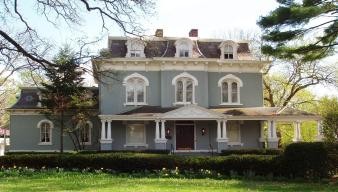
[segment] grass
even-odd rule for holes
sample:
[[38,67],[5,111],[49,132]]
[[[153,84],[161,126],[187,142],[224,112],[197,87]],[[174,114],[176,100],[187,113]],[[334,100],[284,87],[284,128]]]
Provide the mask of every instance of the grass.
[[197,191],[200,192],[208,192],[229,191],[233,192],[250,191],[284,191],[295,191],[299,192],[304,191],[329,191],[331,192],[338,191],[338,185],[333,185],[320,183],[285,181],[263,181],[245,180],[229,179],[225,180],[211,179],[198,179],[158,178],[154,177],[150,178],[146,177],[134,177],[126,175],[121,175],[101,173],[93,173],[87,172],[83,173],[79,172],[51,172],[48,171],[44,172],[35,172],[30,175],[13,175],[0,177],[0,191],[23,191],[27,192],[32,191],[36,192],[39,191],[98,191],[121,192],[137,191],[140,192],[158,192],[165,191],[170,192],[174,191],[189,192]]

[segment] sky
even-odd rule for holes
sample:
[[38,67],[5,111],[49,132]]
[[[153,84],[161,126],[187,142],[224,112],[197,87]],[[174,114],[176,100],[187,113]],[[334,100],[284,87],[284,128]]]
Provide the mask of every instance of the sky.
[[[261,30],[256,23],[260,16],[266,15],[278,6],[275,0],[156,0],[155,14],[149,17],[141,17],[138,22],[141,22],[146,30],[144,35],[153,35],[156,29],[164,29],[164,36],[177,37],[187,37],[190,29],[195,28],[199,30],[199,37],[204,38],[217,38],[224,37],[224,34],[240,30],[258,32]],[[100,37],[103,39],[91,47],[92,51],[97,52],[102,48],[106,48],[108,35],[113,36],[120,36],[124,34],[118,30],[116,26],[110,25],[109,31],[102,30],[101,23],[99,15],[93,13],[84,15],[81,26],[75,26],[70,28],[63,23],[58,23],[57,28],[49,23],[41,20],[38,16],[34,15],[27,5],[31,2],[27,1],[20,8],[24,10],[32,20],[31,21],[45,37],[52,41],[57,45],[72,44],[76,39],[85,37],[89,41],[96,39]],[[338,90],[333,88],[329,88],[321,86],[317,86],[311,89],[317,96],[330,95],[334,95],[338,96]]]

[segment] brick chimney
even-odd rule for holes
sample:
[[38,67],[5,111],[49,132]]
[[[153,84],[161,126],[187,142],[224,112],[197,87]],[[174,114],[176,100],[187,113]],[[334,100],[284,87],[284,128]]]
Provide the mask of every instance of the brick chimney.
[[198,29],[191,29],[189,33],[189,37],[198,37]]
[[163,37],[163,29],[156,29],[155,34],[156,37]]

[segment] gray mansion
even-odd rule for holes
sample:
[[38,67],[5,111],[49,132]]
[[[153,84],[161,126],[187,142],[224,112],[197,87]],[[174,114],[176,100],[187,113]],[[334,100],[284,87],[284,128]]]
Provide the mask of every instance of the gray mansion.
[[[92,60],[93,69],[98,75],[97,79],[98,87],[90,88],[93,95],[98,98],[98,105],[93,108],[98,112],[88,121],[80,139],[84,142],[86,150],[125,150],[168,149],[177,152],[206,152],[245,148],[277,148],[279,139],[277,135],[276,126],[276,121],[293,121],[295,126],[294,139],[295,143],[301,140],[300,124],[302,120],[318,120],[318,138],[321,139],[320,117],[306,112],[290,108],[268,107],[263,107],[263,95],[262,70],[269,62],[256,60],[251,53],[247,42],[235,42],[231,40],[198,38],[198,29],[192,29],[187,37],[180,38],[163,36],[163,30],[159,29],[154,36],[145,38],[109,37],[108,42],[109,57],[103,57]],[[11,113],[10,119],[11,139],[10,151],[58,151],[60,132],[56,124],[40,113],[41,107],[38,89],[33,87],[26,87],[21,89],[21,94],[16,104],[9,109]],[[65,150],[73,150],[73,144],[65,134]]]

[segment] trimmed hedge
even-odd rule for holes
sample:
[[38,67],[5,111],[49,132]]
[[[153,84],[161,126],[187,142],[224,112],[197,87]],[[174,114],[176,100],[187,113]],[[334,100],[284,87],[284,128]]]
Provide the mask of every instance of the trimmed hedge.
[[48,154],[36,154],[32,155],[26,154],[16,155],[12,155],[0,157],[0,166],[7,167],[26,167],[39,169],[43,167],[48,168],[55,168],[57,167],[67,169],[107,169],[122,172],[133,172],[149,170],[174,169],[177,167],[181,170],[198,171],[196,170],[205,169],[215,171],[222,174],[228,175],[234,172],[240,175],[244,175],[250,172],[252,174],[265,176],[278,173],[274,173],[278,166],[278,156],[239,155],[235,155],[224,157],[191,157],[175,156],[156,154],[118,153],[111,153],[109,154],[68,154],[64,155]]
[[293,143],[287,146],[285,149],[283,157],[283,174],[293,177],[318,178],[326,178],[336,174],[338,169],[338,158],[337,154],[338,144],[329,144],[321,142],[302,142],[298,143]]
[[[148,149],[146,150],[117,150],[99,151],[83,151],[75,152],[77,151],[71,152],[64,152],[63,154],[93,154],[112,153],[140,153],[159,154],[169,154],[170,152],[170,150],[156,150]],[[26,151],[22,152],[21,151],[17,152],[7,152],[4,154],[8,155],[27,154],[59,154],[61,153],[56,151],[54,152],[44,152]]]
[[319,142],[311,143],[294,143],[287,146],[283,154],[279,155],[233,155],[210,157],[179,156],[162,154],[156,154],[128,152],[119,153],[115,152],[101,153],[93,153],[85,152],[76,154],[72,153],[64,154],[13,154],[0,157],[0,166],[5,167],[26,167],[39,169],[43,167],[48,168],[81,169],[99,169],[112,170],[120,172],[131,172],[159,170],[163,168],[170,169],[174,169],[178,166],[179,170],[196,171],[205,169],[226,175],[235,173],[239,175],[282,176],[294,178],[298,177],[311,179],[318,178],[327,178],[338,173],[338,144],[327,144]]
[[222,156],[235,155],[233,154],[242,155],[246,154],[261,155],[281,155],[283,152],[283,150],[279,149],[240,149],[236,150],[221,150],[223,151],[219,154]]

